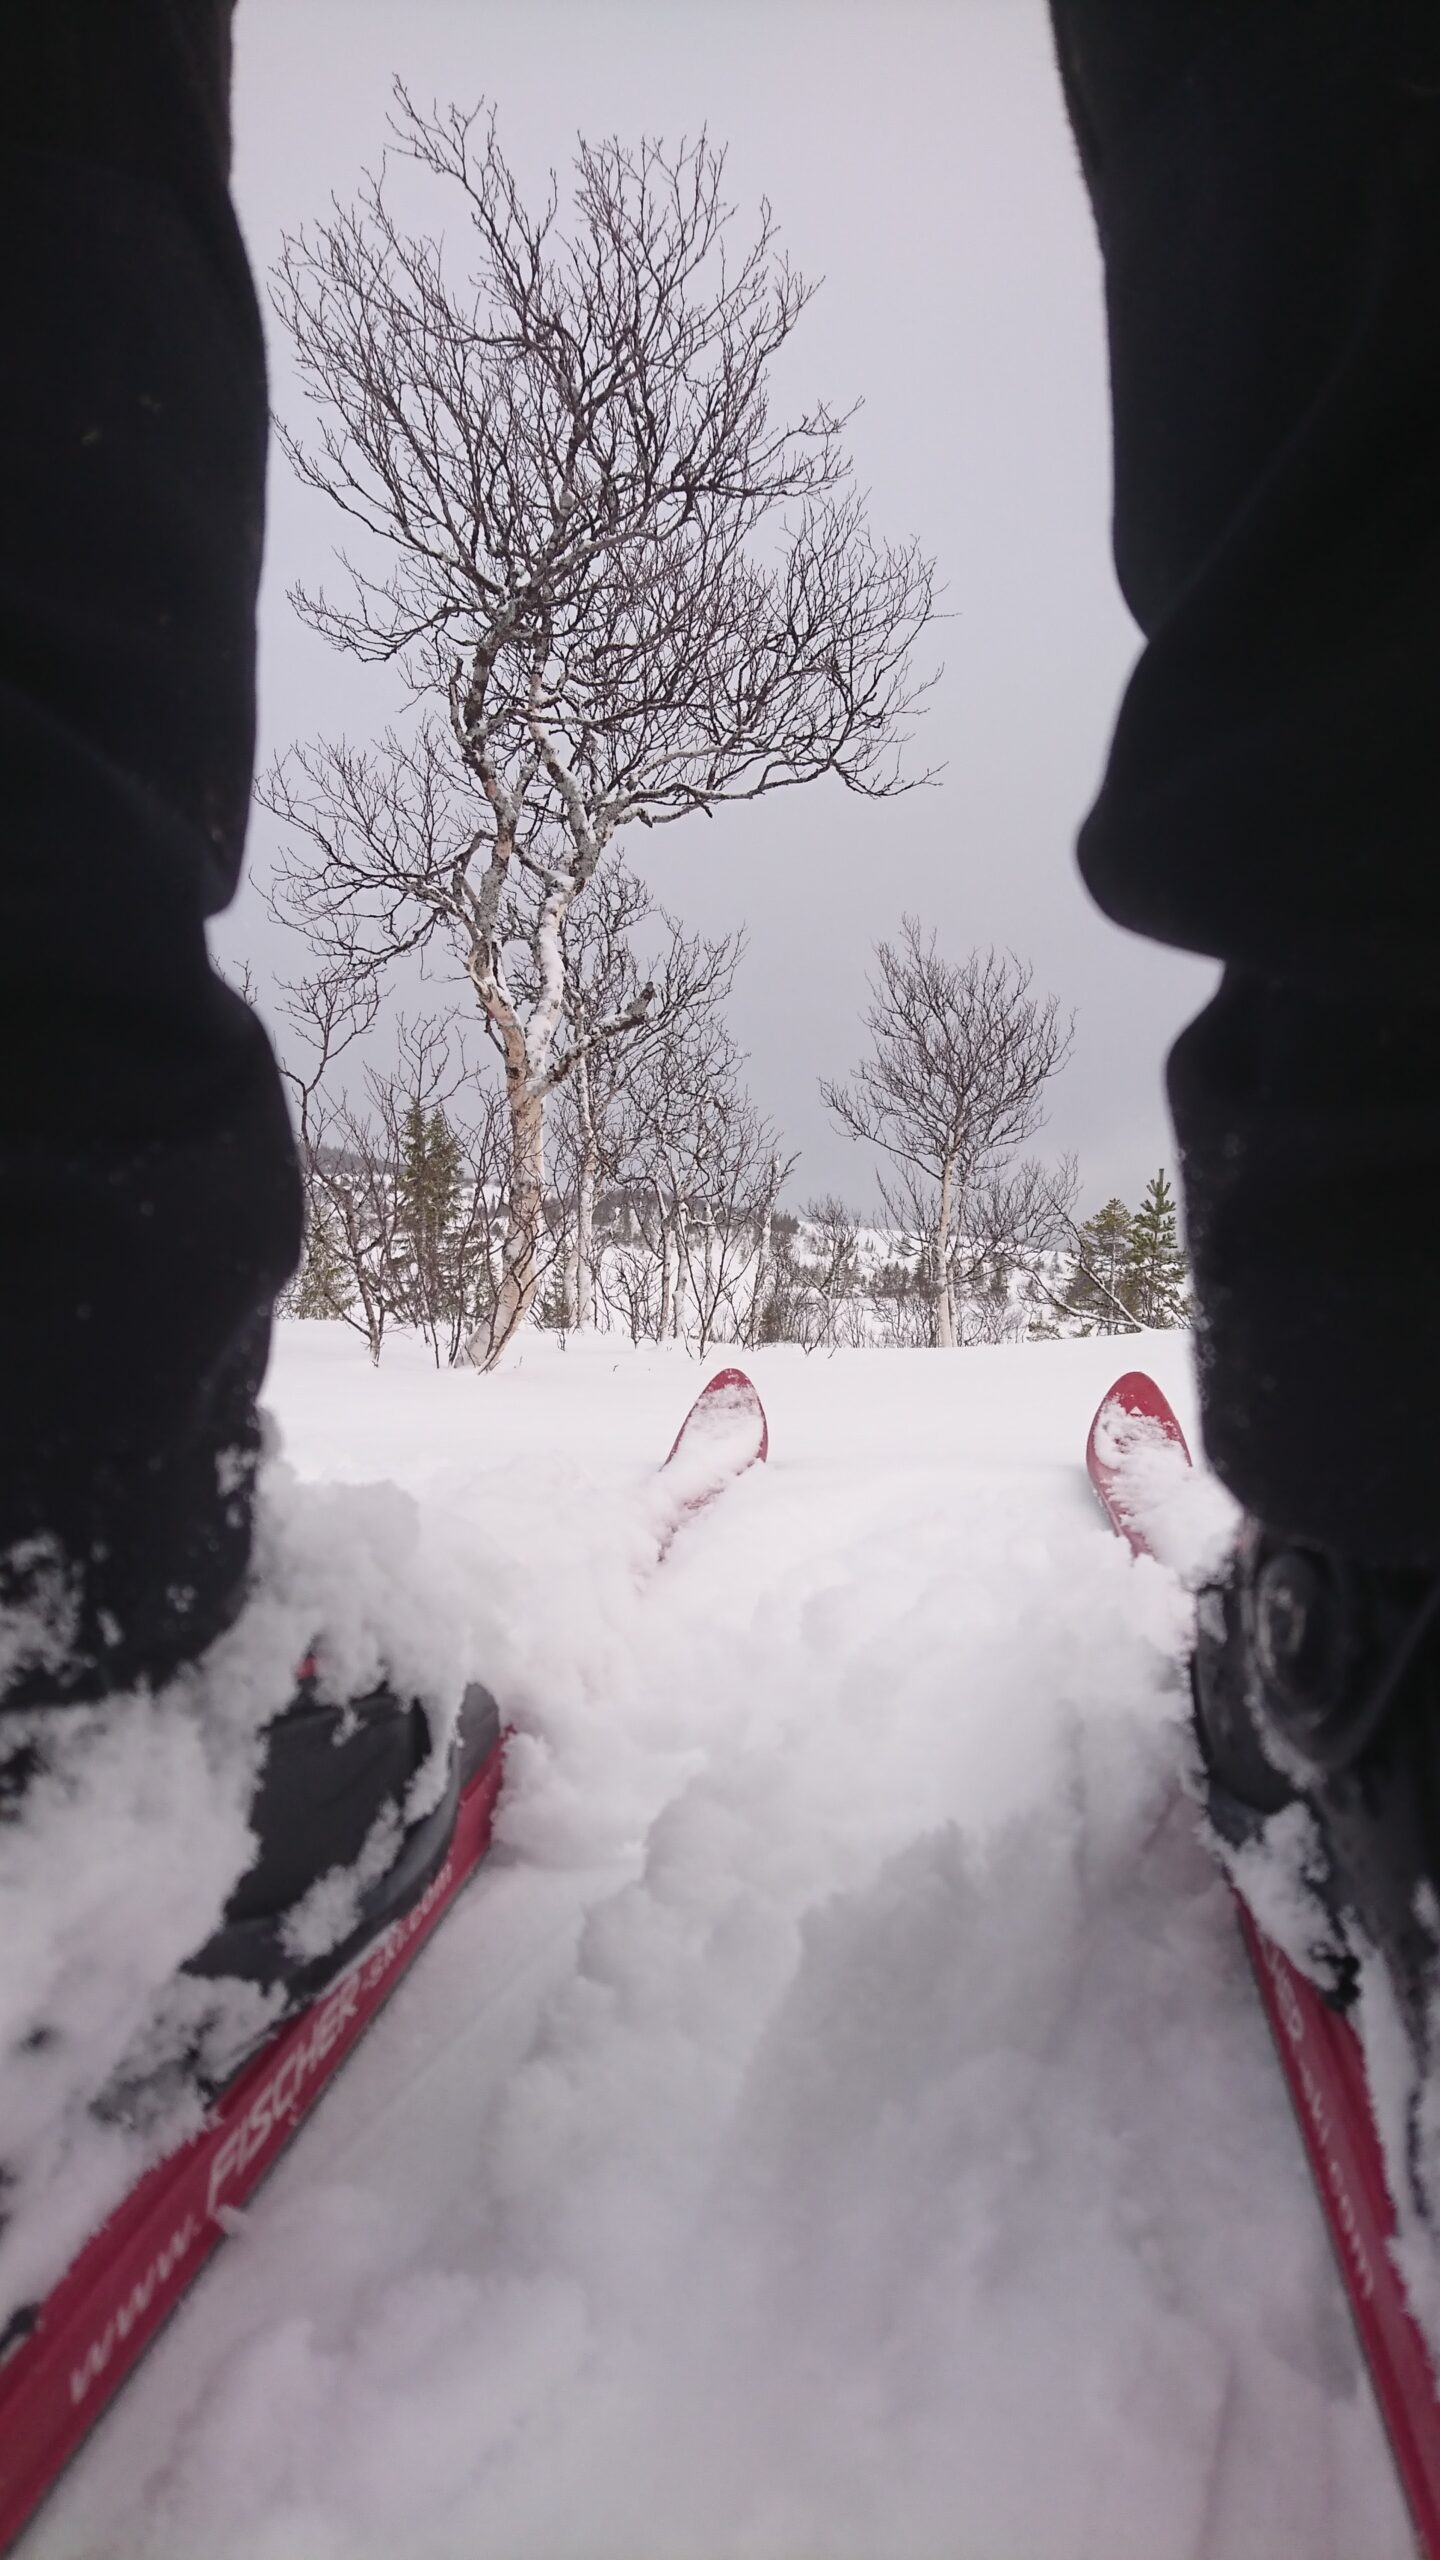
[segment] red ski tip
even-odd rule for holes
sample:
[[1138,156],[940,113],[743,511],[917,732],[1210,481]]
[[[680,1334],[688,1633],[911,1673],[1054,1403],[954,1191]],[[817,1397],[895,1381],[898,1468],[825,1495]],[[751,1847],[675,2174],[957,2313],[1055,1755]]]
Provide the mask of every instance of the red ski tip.
[[1099,1435],[1126,1422],[1153,1422],[1183,1451],[1187,1459],[1191,1456],[1181,1424],[1163,1391],[1149,1374],[1131,1370],[1117,1379],[1102,1400],[1091,1427],[1086,1453],[1089,1466]]
[[738,1440],[754,1434],[754,1448],[743,1462],[746,1466],[767,1461],[769,1448],[768,1422],[761,1398],[749,1376],[737,1367],[726,1367],[708,1381],[687,1413],[665,1462],[667,1466],[676,1459],[691,1432],[703,1432],[707,1440],[734,1431]]
[[1126,1462],[1140,1439],[1157,1436],[1173,1445],[1188,1464],[1191,1457],[1181,1424],[1159,1385],[1145,1373],[1131,1370],[1117,1379],[1097,1408],[1086,1443],[1086,1465],[1090,1480],[1113,1526],[1137,1555],[1148,1552],[1148,1538],[1137,1526],[1124,1493]]
[[657,1524],[657,1559],[663,1560],[682,1524],[712,1503],[725,1488],[768,1457],[769,1439],[767,1418],[757,1391],[746,1374],[734,1367],[722,1370],[706,1384],[689,1411],[660,1472],[662,1515]]

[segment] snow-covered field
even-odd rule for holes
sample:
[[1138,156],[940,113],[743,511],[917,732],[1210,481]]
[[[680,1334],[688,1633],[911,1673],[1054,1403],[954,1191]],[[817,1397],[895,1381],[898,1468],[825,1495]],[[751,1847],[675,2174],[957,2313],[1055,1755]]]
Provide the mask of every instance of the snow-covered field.
[[302,1476],[398,1484],[421,1504],[430,1571],[473,1612],[478,1663],[520,1727],[499,1849],[35,2527],[24,2560],[1132,2560],[1398,2560],[1410,2542],[1237,1936],[1179,1790],[1181,1594],[1104,1532],[1080,1467],[1089,1415],[1119,1366],[1149,1365],[1190,1421],[1187,1345],[1178,1335],[940,1354],[763,1352],[749,1362],[770,1412],[773,1454],[653,1566],[652,1474],[701,1378],[679,1353],[537,1340],[496,1380],[441,1373],[403,1343],[375,1371],[339,1327],[283,1328],[269,1393]]

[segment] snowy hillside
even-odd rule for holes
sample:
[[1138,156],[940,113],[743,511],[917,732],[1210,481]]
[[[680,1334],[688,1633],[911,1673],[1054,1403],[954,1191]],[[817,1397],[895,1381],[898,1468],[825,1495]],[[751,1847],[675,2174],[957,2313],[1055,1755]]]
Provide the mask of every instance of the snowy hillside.
[[284,1327],[269,1390],[291,1460],[307,1477],[394,1481],[423,1505],[427,1539],[471,1592],[486,1676],[518,1726],[500,1848],[40,2520],[24,2560],[862,2560],[1395,2560],[1409,2538],[1231,1916],[1179,1795],[1181,1594],[1104,1532],[1080,1464],[1090,1413],[1119,1366],[1147,1364],[1192,1421],[1185,1338],[1170,1334],[962,1353],[752,1354],[773,1452],[653,1568],[651,1475],[700,1379],[679,1351],[537,1337],[494,1379],[435,1370],[423,1346],[388,1345],[379,1371],[339,1326]]

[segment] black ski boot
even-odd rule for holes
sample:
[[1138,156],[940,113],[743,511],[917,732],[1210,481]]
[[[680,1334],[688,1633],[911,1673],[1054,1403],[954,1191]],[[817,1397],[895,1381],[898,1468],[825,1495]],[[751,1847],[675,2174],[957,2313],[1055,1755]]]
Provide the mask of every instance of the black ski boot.
[[1267,1856],[1286,1862],[1291,1892],[1309,1908],[1308,1946],[1286,1949],[1340,2002],[1353,1992],[1356,1968],[1349,1941],[1358,1935],[1383,1958],[1420,2076],[1427,2075],[1435,2048],[1434,1999],[1440,1984],[1440,1575],[1368,1566],[1282,1539],[1252,1523],[1243,1530],[1227,1579],[1201,1593],[1191,1682],[1207,1809],[1226,1863],[1264,1926],[1271,1921],[1252,1885],[1264,1877]]
[[[433,1755],[429,1721],[420,1702],[402,1700],[387,1684],[342,1705],[322,1699],[313,1657],[299,1669],[294,1697],[266,1729],[264,1758],[251,1810],[257,1855],[233,1890],[214,1936],[188,1959],[141,2041],[90,2105],[95,2118],[141,2130],[160,2125],[184,2094],[212,2102],[281,2023],[314,2001],[421,1899],[445,1864],[464,1787],[491,1759],[502,1734],[495,1700],[479,1682],[468,1685],[447,1759],[425,1790],[423,1811],[412,1810],[417,1780]],[[0,1759],[0,1821],[22,1819],[25,1791],[47,1765],[32,1725],[24,1743]],[[37,2309],[27,2303],[0,2322],[0,2364],[33,2330]],[[0,2230],[4,2227],[11,2181],[0,2157]],[[42,2050],[49,2031],[39,2026],[27,2045]]]
[[203,1985],[215,1985],[215,2018],[224,2020],[240,1983],[266,2000],[263,2036],[316,1999],[427,1892],[449,1853],[461,1791],[498,1745],[501,1724],[494,1699],[479,1682],[468,1685],[445,1769],[434,1772],[423,1812],[412,1809],[416,1782],[433,1754],[430,1722],[420,1701],[404,1701],[387,1685],[340,1705],[321,1698],[313,1657],[300,1666],[295,1697],[266,1730],[266,1754],[251,1812],[258,1854],[234,1888],[215,1935],[184,1964],[178,2015],[192,2018],[195,2034],[182,2051],[162,2021],[163,2062],[120,2076],[98,2103],[98,2112],[138,2123],[167,2102],[178,2072],[214,2099],[263,2038],[235,2041],[214,2033]]
[[377,1935],[418,1902],[442,1866],[452,1837],[460,1793],[500,1739],[498,1711],[489,1691],[472,1682],[463,1700],[458,1733],[428,1809],[412,1817],[409,1799],[433,1748],[428,1716],[419,1701],[402,1701],[387,1684],[341,1706],[321,1699],[313,1657],[300,1667],[295,1698],[266,1730],[267,1751],[250,1817],[259,1843],[255,1861],[235,1887],[216,1934],[183,1968],[190,1978],[240,1980],[283,1995],[283,2016],[315,2000]]
[[[492,1754],[500,1737],[499,1710],[483,1685],[469,1685],[444,1767],[434,1769],[430,1721],[420,1701],[402,1699],[387,1683],[342,1704],[323,1698],[313,1656],[300,1665],[294,1696],[264,1731],[264,1756],[249,1814],[257,1845],[253,1862],[234,1886],[214,1935],[187,1959],[146,2033],[92,2104],[98,2117],[143,2128],[163,2120],[186,2087],[211,2101],[282,2022],[318,1998],[390,1925],[411,1910],[439,1874],[450,1847],[461,1791]],[[23,1820],[25,1793],[47,1764],[31,1717],[25,1742],[0,1765],[0,1819]],[[49,2032],[40,2025],[29,2041],[40,2050]],[[0,2224],[6,2181],[0,2168]]]

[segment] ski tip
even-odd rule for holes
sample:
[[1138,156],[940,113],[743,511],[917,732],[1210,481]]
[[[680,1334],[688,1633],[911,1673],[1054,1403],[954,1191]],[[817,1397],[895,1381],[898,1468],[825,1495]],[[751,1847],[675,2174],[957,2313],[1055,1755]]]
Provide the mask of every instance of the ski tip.
[[1146,1372],[1131,1369],[1117,1378],[1102,1400],[1101,1408],[1117,1403],[1124,1412],[1159,1416],[1173,1413],[1168,1400],[1156,1381]]
[[667,1466],[677,1457],[689,1433],[746,1424],[754,1440],[745,1464],[765,1462],[769,1451],[768,1421],[761,1398],[748,1374],[732,1365],[719,1371],[705,1384],[686,1415],[665,1462]]
[[1092,1423],[1087,1450],[1093,1452],[1098,1434],[1108,1425],[1121,1420],[1148,1421],[1155,1424],[1189,1456],[1189,1450],[1182,1427],[1167,1397],[1154,1379],[1144,1372],[1133,1370],[1121,1375],[1102,1398]]

